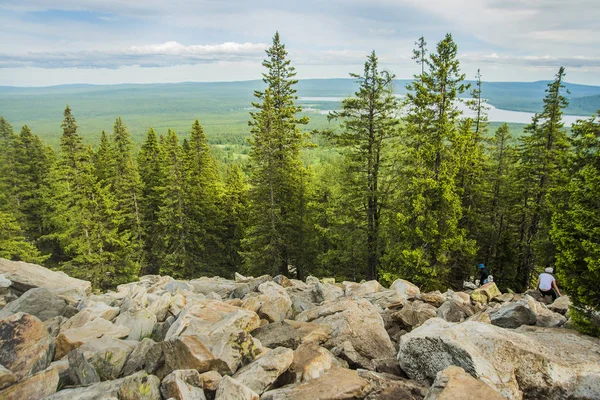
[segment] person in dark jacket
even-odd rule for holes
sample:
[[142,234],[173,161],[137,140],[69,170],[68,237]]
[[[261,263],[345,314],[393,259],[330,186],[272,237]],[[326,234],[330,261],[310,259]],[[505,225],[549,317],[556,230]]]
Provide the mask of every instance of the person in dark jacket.
[[482,285],[488,283],[489,272],[483,263],[478,265],[479,273],[479,279],[480,285]]

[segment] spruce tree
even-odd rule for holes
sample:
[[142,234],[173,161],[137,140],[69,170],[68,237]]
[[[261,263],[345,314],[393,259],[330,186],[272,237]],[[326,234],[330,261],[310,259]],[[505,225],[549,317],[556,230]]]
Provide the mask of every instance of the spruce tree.
[[415,76],[415,80],[408,85],[406,126],[403,134],[406,184],[402,191],[403,205],[396,222],[399,227],[398,242],[388,262],[399,267],[400,275],[412,279],[418,284],[430,287],[447,287],[448,283],[458,284],[469,273],[457,260],[468,258],[474,253],[474,242],[467,239],[465,230],[458,225],[462,217],[461,199],[456,183],[458,168],[457,157],[452,146],[458,136],[457,127],[460,112],[456,105],[457,97],[468,88],[463,84],[465,77],[460,71],[456,44],[448,33],[445,38],[437,44],[436,51],[426,58],[422,74]]
[[377,56],[374,51],[366,59],[363,75],[351,74],[358,82],[359,89],[353,97],[344,99],[341,110],[329,114],[328,120],[342,119],[342,132],[331,131],[328,135],[335,143],[343,148],[352,184],[347,190],[348,195],[353,197],[353,206],[361,217],[365,233],[364,242],[366,246],[365,276],[368,280],[377,279],[383,246],[380,234],[380,223],[382,211],[386,206],[389,185],[386,180],[390,162],[389,140],[398,135],[400,122],[395,116],[399,109],[392,85],[394,75],[379,69]]
[[223,224],[224,232],[223,236],[224,254],[223,276],[232,276],[234,272],[240,269],[243,261],[241,253],[242,249],[241,245],[248,225],[248,185],[247,178],[238,163],[227,166],[225,177],[225,186],[222,203],[222,207],[224,215],[224,220]]
[[250,162],[251,169],[250,188],[250,223],[245,244],[245,264],[247,269],[253,272],[290,275],[289,265],[301,270],[298,264],[299,254],[302,250],[298,245],[298,234],[300,230],[300,184],[303,167],[300,156],[303,137],[297,125],[307,124],[309,119],[295,117],[301,110],[293,101],[297,99],[295,86],[298,80],[294,79],[296,74],[288,59],[284,44],[280,40],[279,33],[275,33],[272,46],[267,50],[267,58],[262,64],[269,71],[263,74],[263,81],[268,85],[265,91],[256,91],[255,96],[258,101],[252,104],[258,111],[251,112],[251,143]]
[[113,162],[111,151],[111,145],[109,139],[104,130],[101,133],[100,143],[98,148],[94,155],[94,164],[97,178],[99,182],[108,183],[112,175],[111,166]]
[[551,226],[551,215],[547,203],[547,194],[553,187],[563,184],[561,170],[565,165],[568,147],[567,135],[562,120],[562,110],[569,104],[563,93],[565,89],[563,81],[566,71],[561,67],[555,77],[554,81],[548,84],[542,113],[534,117],[532,123],[527,128],[527,136],[522,137],[521,158],[521,171],[522,183],[525,188],[521,235],[519,260],[518,264],[519,290],[526,290],[536,272],[536,266],[539,270],[554,264],[554,246],[550,240],[549,233]]
[[159,233],[158,216],[161,204],[161,190],[164,180],[161,153],[157,136],[154,130],[150,128],[147,134],[146,139],[140,150],[137,160],[140,175],[141,185],[141,193],[140,206],[142,218],[142,231],[144,270],[143,272],[149,274],[158,274],[160,265],[159,258],[159,249],[158,245],[160,241]]
[[27,240],[21,227],[11,214],[0,210],[0,258],[3,258],[16,261],[22,261],[34,263],[42,263],[47,257],[42,256],[38,250],[31,242]]
[[600,208],[598,202],[598,193],[600,193],[600,123],[597,116],[587,120],[578,122],[572,126],[573,138],[573,153],[567,168],[564,172],[566,184],[556,186],[549,190],[549,201],[553,211],[551,237],[556,247],[556,261],[557,273],[561,289],[568,293],[574,305],[570,310],[571,318],[578,327],[588,334],[600,336],[600,322],[598,318],[600,307]]

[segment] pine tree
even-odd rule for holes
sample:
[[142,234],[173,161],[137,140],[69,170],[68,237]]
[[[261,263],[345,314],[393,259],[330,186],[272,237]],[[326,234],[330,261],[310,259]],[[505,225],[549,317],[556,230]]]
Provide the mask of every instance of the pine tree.
[[600,191],[600,123],[597,116],[588,120],[579,121],[572,126],[573,138],[573,155],[570,160],[568,169],[564,171],[566,184],[549,189],[550,204],[553,211],[551,237],[556,247],[556,263],[561,289],[568,293],[575,307],[570,308],[571,317],[575,324],[586,333],[600,337],[600,323],[596,314],[600,311],[600,208],[597,195]]
[[568,106],[568,101],[562,93],[565,89],[563,81],[565,74],[564,68],[560,67],[554,81],[549,84],[544,101],[544,108],[542,113],[534,118],[533,122],[527,129],[529,134],[522,138],[521,161],[523,166],[521,175],[527,188],[524,211],[521,250],[518,266],[519,290],[526,290],[535,272],[535,266],[546,267],[554,264],[554,247],[549,237],[551,214],[547,205],[547,193],[554,187],[561,184],[561,169],[565,164],[568,147],[566,132],[563,126],[562,117],[562,109]]
[[245,245],[245,263],[248,270],[257,272],[290,275],[289,267],[302,268],[297,263],[301,249],[298,245],[298,237],[300,216],[300,184],[303,167],[299,156],[303,138],[298,126],[309,122],[306,117],[298,119],[295,115],[302,111],[293,101],[297,99],[295,85],[295,71],[287,57],[285,47],[276,32],[271,47],[266,51],[268,56],[263,65],[269,72],[263,74],[267,89],[263,92],[257,91],[254,96],[259,100],[252,105],[258,110],[251,113],[252,120],[250,122],[252,136],[250,140],[251,147],[250,158],[251,167],[250,208],[250,224]]
[[137,159],[142,188],[141,193],[140,206],[142,218],[142,235],[143,247],[144,273],[153,274],[158,274],[160,265],[159,258],[158,245],[160,241],[159,233],[158,216],[161,204],[161,187],[164,181],[161,152],[157,136],[152,127],[148,132],[144,143],[141,148]]
[[390,163],[389,140],[398,135],[400,122],[395,116],[399,108],[392,86],[394,75],[379,69],[377,57],[374,50],[368,57],[364,67],[363,75],[351,74],[358,82],[360,88],[353,97],[343,99],[342,110],[330,113],[328,119],[342,119],[342,132],[331,131],[328,135],[335,143],[343,148],[350,174],[354,175],[352,180],[353,186],[348,190],[348,194],[354,197],[354,208],[358,209],[365,226],[366,262],[366,276],[368,280],[377,279],[383,247],[380,232],[380,222],[382,210],[386,207],[387,196],[386,173]]
[[455,103],[459,94],[463,93],[467,88],[463,83],[465,76],[461,74],[457,54],[457,46],[449,33],[437,44],[436,51],[426,58],[424,72],[408,85],[406,127],[403,135],[406,185],[403,189],[403,206],[396,223],[399,227],[398,244],[389,258],[388,263],[398,266],[401,275],[428,287],[445,287],[449,283],[457,283],[469,273],[456,260],[468,258],[474,253],[474,243],[466,238],[466,232],[458,226],[462,216],[461,198],[456,185],[456,176],[458,168],[457,158],[451,145],[457,138],[457,126],[460,113]]

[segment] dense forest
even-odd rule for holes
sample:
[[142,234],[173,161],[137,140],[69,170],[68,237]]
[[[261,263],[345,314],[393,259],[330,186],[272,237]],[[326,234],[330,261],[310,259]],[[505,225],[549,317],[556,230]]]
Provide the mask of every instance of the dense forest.
[[[598,331],[587,317],[600,307],[600,119],[579,120],[568,135],[562,123],[562,111],[568,106],[564,84],[565,70],[561,67],[547,88],[542,111],[535,116],[517,141],[506,124],[491,133],[486,118],[486,102],[480,74],[473,85],[466,84],[457,56],[457,46],[450,33],[430,50],[422,37],[415,44],[414,58],[419,70],[408,86],[405,100],[393,95],[394,74],[380,67],[375,52],[368,55],[362,73],[350,74],[360,88],[328,116],[332,129],[315,132],[302,129],[308,122],[297,102],[295,70],[277,33],[264,61],[264,90],[256,91],[249,123],[251,149],[247,163],[222,165],[214,158],[199,120],[192,123],[189,136],[180,139],[173,129],[161,135],[150,129],[141,148],[136,148],[122,118],[116,118],[112,134],[103,132],[97,149],[85,145],[72,109],[65,107],[60,148],[56,153],[25,125],[17,134],[4,118],[0,118],[0,257],[40,263],[92,282],[96,288],[108,288],[146,274],[166,274],[183,278],[205,275],[232,276],[235,271],[250,274],[281,274],[302,278],[310,275],[335,277],[339,280],[377,279],[384,285],[401,276],[428,290],[458,287],[475,272],[475,264],[486,263],[500,288],[523,291],[535,284],[537,274],[547,266],[555,267],[561,288],[570,295],[578,309],[572,319],[589,332]],[[305,166],[300,155],[304,148],[316,146],[314,138],[337,151],[331,162]],[[456,104],[468,92],[475,117],[464,117]]]

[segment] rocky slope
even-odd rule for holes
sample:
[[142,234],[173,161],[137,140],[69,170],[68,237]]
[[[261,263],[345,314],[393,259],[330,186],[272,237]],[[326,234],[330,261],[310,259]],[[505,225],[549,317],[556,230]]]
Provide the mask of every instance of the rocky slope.
[[320,399],[596,399],[600,398],[600,341],[568,329],[569,300],[564,296],[548,306],[535,292],[524,294],[501,294],[493,283],[467,292],[423,293],[408,281],[398,280],[388,289],[374,281],[336,283],[311,277],[304,282],[279,276],[250,278],[237,275],[235,280],[204,277],[182,282],[166,276],[143,276],[139,281],[119,286],[115,292],[92,294],[90,284],[35,265],[0,259],[0,380],[0,399],[115,399],[128,400],[179,399],[183,400]]

